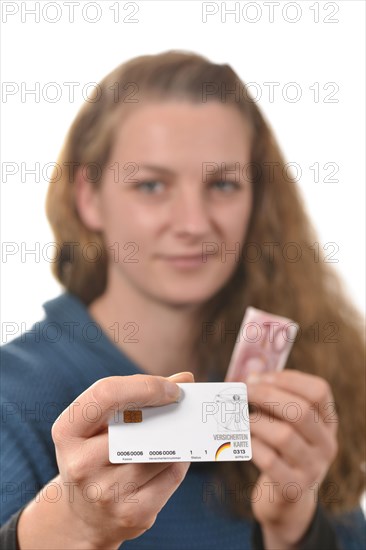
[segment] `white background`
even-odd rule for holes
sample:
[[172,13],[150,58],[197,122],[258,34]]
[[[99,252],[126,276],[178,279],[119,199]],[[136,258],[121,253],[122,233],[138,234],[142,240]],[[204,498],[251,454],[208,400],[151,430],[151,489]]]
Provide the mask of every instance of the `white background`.
[[[43,316],[42,303],[60,293],[60,288],[50,273],[50,263],[42,257],[43,246],[54,240],[43,210],[48,181],[41,176],[39,183],[29,174],[22,183],[20,162],[30,169],[38,161],[41,167],[56,160],[66,132],[83,101],[81,90],[87,83],[98,81],[123,61],[138,55],[173,49],[184,49],[207,55],[213,62],[230,64],[244,81],[257,83],[263,92],[258,104],[275,132],[287,160],[301,165],[302,175],[298,183],[312,219],[317,229],[321,246],[331,242],[338,244],[335,267],[342,275],[351,300],[364,312],[365,296],[365,229],[364,225],[365,163],[365,54],[364,33],[365,5],[364,1],[317,2],[309,1],[276,3],[272,22],[268,2],[226,2],[226,10],[238,7],[237,17],[228,14],[225,20],[221,2],[211,3],[207,9],[218,12],[203,22],[204,3],[195,1],[139,1],[134,23],[124,21],[134,10],[134,6],[119,2],[119,20],[114,21],[117,2],[102,1],[97,4],[81,0],[75,3],[75,22],[69,23],[69,11],[63,2],[51,2],[44,12],[45,2],[2,2],[2,86],[12,84],[20,91],[2,98],[2,163],[16,162],[20,171],[2,183],[2,246],[15,251],[13,255],[2,255],[2,283],[1,294],[2,342],[8,341]],[[289,102],[282,94],[289,82],[296,82],[302,95],[298,102]],[[322,168],[328,161],[338,164],[337,182],[323,181],[330,171]],[[60,100],[52,102],[54,90],[41,94],[48,82],[56,82],[63,92]],[[37,82],[40,87],[40,98],[37,102],[33,94],[22,97],[21,90],[35,88]],[[70,101],[69,90],[63,82],[78,82],[74,101]],[[314,173],[309,167],[319,162],[321,181],[314,181]],[[272,102],[266,82],[278,82]],[[21,250],[40,249],[39,257],[29,254],[22,258]],[[27,10],[38,7],[40,14],[38,23]],[[335,83],[338,91],[331,98],[337,102],[325,101],[335,88],[327,83]],[[319,98],[314,97],[314,84],[319,87]],[[14,335],[8,335],[9,323],[13,323]]]
[[[331,2],[281,2],[273,8],[273,19],[267,2],[226,2],[226,10],[237,8],[237,18],[221,11],[221,3],[207,3],[207,11],[218,11],[203,22],[205,3],[193,1],[148,1],[127,5],[121,1],[117,15],[115,2],[86,2],[82,0],[74,6],[74,23],[69,22],[70,12],[64,2],[2,2],[2,82],[8,92],[12,85],[15,93],[2,96],[2,162],[17,163],[19,172],[2,183],[2,294],[1,298],[2,342],[8,341],[43,315],[42,302],[60,293],[60,288],[51,275],[46,245],[54,239],[43,211],[48,179],[42,175],[42,169],[48,162],[55,162],[67,130],[83,101],[82,89],[90,82],[97,82],[120,63],[134,56],[176,48],[198,52],[219,63],[229,62],[245,83],[257,83],[250,88],[253,94],[259,89],[262,94],[258,103],[275,132],[288,162],[296,162],[301,168],[300,186],[310,214],[318,231],[320,247],[332,242],[338,245],[334,266],[342,275],[350,296],[363,311],[365,301],[364,222],[365,80],[364,27],[365,5],[363,1]],[[40,165],[40,182],[32,174],[26,174],[22,183],[22,161],[25,170]],[[326,163],[336,163],[339,171],[332,176],[339,182],[324,181],[333,168],[323,168]],[[65,82],[78,82],[73,102]],[[296,103],[288,100],[295,97],[295,87],[285,87],[295,81],[302,97]],[[40,90],[39,98],[22,92],[36,87],[37,82]],[[319,162],[320,179],[314,182],[314,170],[309,168]],[[55,103],[56,89],[47,85],[56,81],[62,96]],[[277,82],[272,99],[268,82]],[[38,4],[39,22],[28,10],[37,9]],[[38,246],[39,254],[24,254]],[[138,12],[130,16],[136,23],[124,21],[134,11]],[[315,97],[314,83],[319,90],[319,98]]]

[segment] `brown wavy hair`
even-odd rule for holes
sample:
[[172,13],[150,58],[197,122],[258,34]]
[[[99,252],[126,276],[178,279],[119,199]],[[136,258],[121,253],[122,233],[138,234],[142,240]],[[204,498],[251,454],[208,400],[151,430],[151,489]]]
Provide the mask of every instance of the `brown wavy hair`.
[[[204,320],[215,328],[210,336],[197,333],[194,347],[203,369],[196,377],[197,381],[204,380],[208,370],[216,375],[218,381],[224,378],[245,308],[249,305],[296,320],[301,328],[286,367],[317,375],[327,380],[332,388],[339,420],[338,435],[339,451],[319,491],[319,500],[330,511],[344,511],[358,505],[365,486],[364,439],[363,365],[364,361],[363,319],[348,296],[341,280],[318,246],[316,233],[305,210],[295,178],[287,172],[285,161],[273,133],[245,84],[228,64],[214,64],[203,56],[182,50],[172,50],[155,55],[140,56],[120,65],[102,80],[89,100],[83,105],[70,128],[50,181],[45,209],[59,249],[51,269],[60,283],[87,306],[105,291],[107,279],[107,254],[101,233],[90,231],[82,222],[75,207],[74,184],[76,171],[84,166],[105,168],[110,155],[116,130],[123,120],[123,114],[144,98],[173,99],[180,98],[194,102],[217,101],[234,106],[253,130],[250,171],[253,190],[253,207],[246,236],[244,252],[233,275],[224,287],[203,306]],[[260,473],[252,462],[222,462],[216,464],[222,480],[230,486],[250,487]],[[238,517],[252,517],[250,498],[228,502],[231,512]],[[81,252],[87,243],[95,243],[102,252],[96,261],[87,261]],[[102,178],[98,175],[93,178],[94,186],[100,186]]]

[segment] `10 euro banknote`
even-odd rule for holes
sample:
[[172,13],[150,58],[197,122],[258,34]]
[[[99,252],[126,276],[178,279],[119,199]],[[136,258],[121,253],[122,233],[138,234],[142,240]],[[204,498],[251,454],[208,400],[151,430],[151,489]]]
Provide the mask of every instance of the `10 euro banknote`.
[[252,307],[247,307],[239,332],[237,342],[233,351],[226,376],[224,381],[246,381],[250,373],[263,373],[276,371],[280,371],[284,368],[293,344],[296,338],[299,329],[299,325],[290,319],[272,314],[266,312]]

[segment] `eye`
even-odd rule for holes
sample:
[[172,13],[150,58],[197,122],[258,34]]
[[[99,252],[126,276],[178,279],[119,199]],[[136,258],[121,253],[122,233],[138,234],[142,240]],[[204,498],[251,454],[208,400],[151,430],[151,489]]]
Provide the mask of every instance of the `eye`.
[[224,192],[228,192],[232,191],[241,187],[237,182],[228,180],[218,180],[211,183],[214,188]]
[[136,188],[147,194],[156,194],[157,191],[162,190],[163,186],[163,183],[157,180],[147,180],[145,181],[140,182],[134,187]]

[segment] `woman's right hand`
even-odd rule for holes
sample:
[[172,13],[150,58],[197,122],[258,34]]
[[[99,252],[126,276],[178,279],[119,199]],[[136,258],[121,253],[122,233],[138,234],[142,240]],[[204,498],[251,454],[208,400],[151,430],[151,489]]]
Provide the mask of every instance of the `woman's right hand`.
[[164,405],[178,401],[179,388],[174,382],[194,382],[193,374],[186,372],[168,378],[150,375],[113,376],[98,380],[78,397],[57,419],[52,426],[52,437],[55,445],[59,474],[53,481],[61,485],[64,517],[72,518],[72,525],[65,525],[64,529],[75,530],[75,548],[79,547],[76,542],[82,543],[89,548],[117,549],[124,541],[140,536],[153,525],[159,512],[183,480],[191,462],[111,464],[109,460],[108,439],[108,421],[117,409],[122,410],[132,403],[139,407]]

